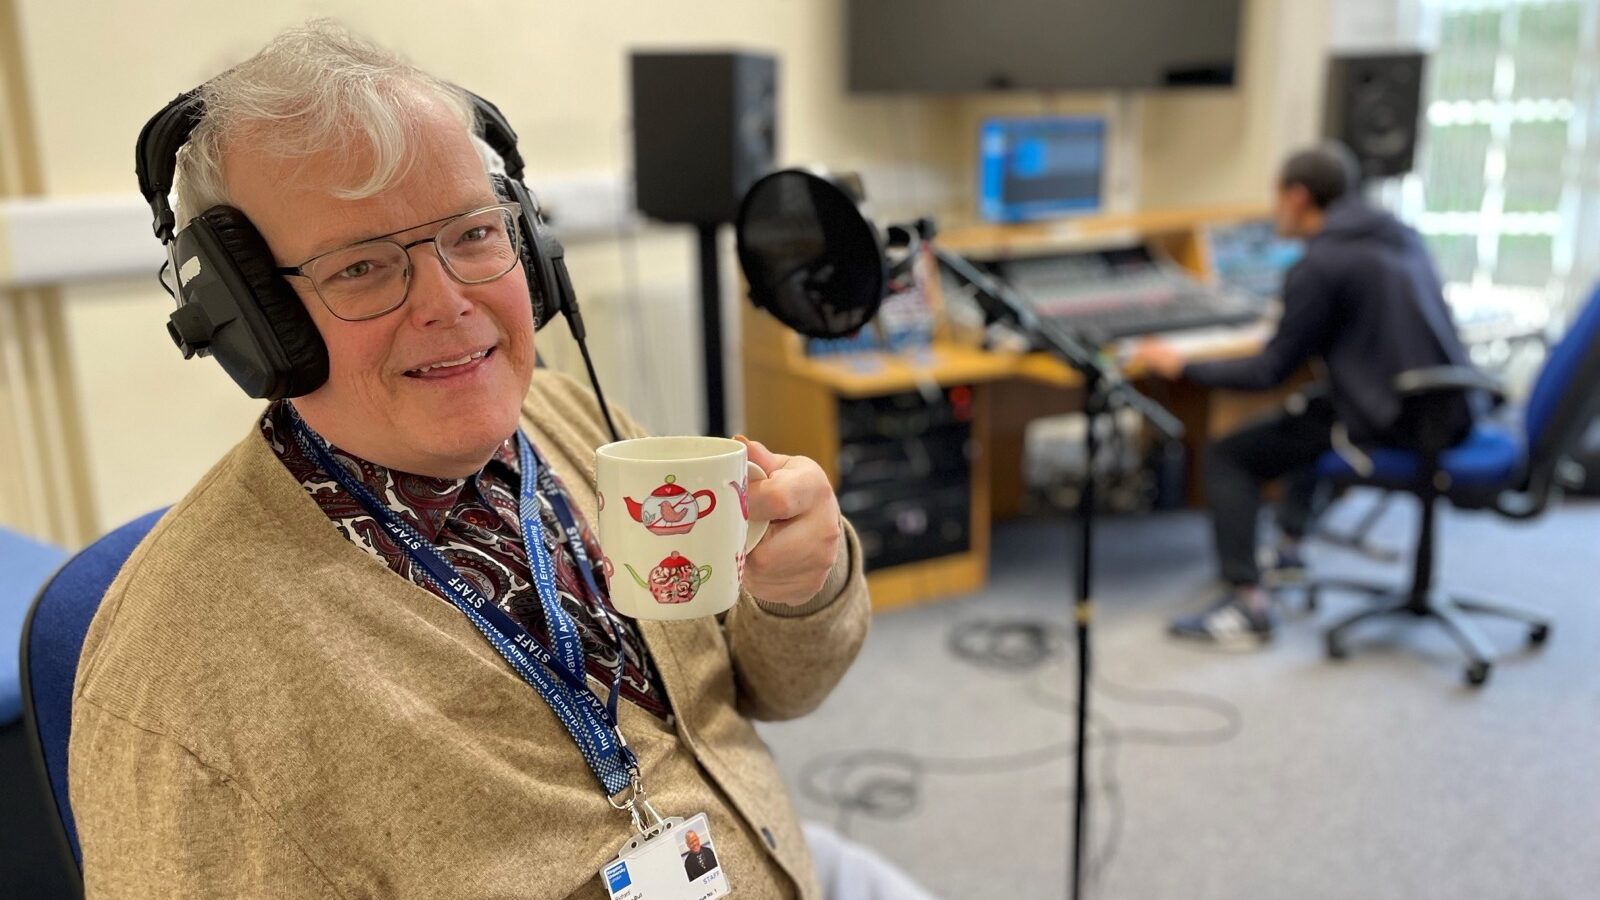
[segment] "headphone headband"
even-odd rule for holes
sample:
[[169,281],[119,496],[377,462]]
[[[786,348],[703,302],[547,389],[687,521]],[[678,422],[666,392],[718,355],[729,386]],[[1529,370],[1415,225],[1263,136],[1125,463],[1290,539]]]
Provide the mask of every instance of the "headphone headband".
[[524,170],[524,162],[517,148],[517,135],[495,104],[474,93],[458,88],[469,97],[474,104],[477,124],[484,140],[502,157],[508,177],[521,182]]
[[[154,234],[165,243],[174,238],[176,221],[168,199],[174,183],[178,151],[187,141],[205,114],[203,85],[178,95],[144,125],[139,134],[136,145],[136,173],[141,193],[152,211]],[[507,120],[493,103],[474,93],[457,87],[473,104],[477,128],[485,141],[502,157],[508,177],[520,181],[524,170],[524,162],[517,148],[517,135]]]
[[165,244],[174,237],[175,220],[168,199],[174,180],[177,153],[204,115],[204,103],[200,96],[200,87],[180,94],[147,122],[140,131],[136,145],[136,172],[141,193],[151,209],[154,218],[153,231]]

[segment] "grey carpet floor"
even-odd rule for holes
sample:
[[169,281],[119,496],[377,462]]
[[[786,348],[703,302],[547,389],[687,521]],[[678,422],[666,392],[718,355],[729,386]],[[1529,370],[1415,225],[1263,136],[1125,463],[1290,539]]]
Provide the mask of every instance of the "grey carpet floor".
[[[1526,650],[1519,627],[1487,621],[1484,631],[1502,652],[1489,684],[1479,692],[1463,686],[1457,649],[1435,626],[1417,623],[1371,624],[1352,641],[1351,659],[1333,664],[1322,656],[1321,628],[1361,601],[1330,594],[1317,614],[1288,619],[1269,651],[1230,655],[1173,643],[1162,634],[1167,617],[1203,601],[1212,587],[1207,522],[1194,512],[1105,520],[1098,526],[1095,714],[1099,725],[1090,774],[1094,898],[1281,900],[1288,898],[1413,898],[1571,900],[1600,896],[1600,504],[1571,503],[1531,523],[1510,523],[1491,514],[1449,512],[1442,518],[1441,585],[1544,608],[1556,618],[1552,639],[1541,651]],[[859,660],[820,711],[796,722],[762,725],[804,818],[828,822],[887,856],[944,899],[1066,896],[1073,670],[1069,639],[1045,665],[1014,671],[966,662],[947,651],[952,632],[990,621],[1047,623],[1068,638],[1069,528],[1064,522],[1028,521],[998,527],[990,585],[979,595],[879,615]],[[1326,545],[1312,545],[1311,561],[1318,574],[1405,580],[1404,565],[1378,565]],[[1415,505],[1402,500],[1380,521],[1377,540],[1409,550]],[[1371,499],[1357,494],[1333,510],[1336,521],[1356,518]],[[829,795],[863,805],[843,810]]]

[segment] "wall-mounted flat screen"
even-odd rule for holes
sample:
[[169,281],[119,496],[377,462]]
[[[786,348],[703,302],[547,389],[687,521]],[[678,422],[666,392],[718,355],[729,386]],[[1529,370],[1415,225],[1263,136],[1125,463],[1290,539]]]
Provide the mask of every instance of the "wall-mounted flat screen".
[[855,92],[960,92],[998,90],[1146,89],[1230,86],[1235,82],[1242,0],[847,0],[846,32],[848,85]]

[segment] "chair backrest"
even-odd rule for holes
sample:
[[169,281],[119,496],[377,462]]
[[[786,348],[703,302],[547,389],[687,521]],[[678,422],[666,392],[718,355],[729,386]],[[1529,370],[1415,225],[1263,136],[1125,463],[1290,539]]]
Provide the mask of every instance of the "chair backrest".
[[68,557],[66,550],[0,527],[0,606],[0,728],[12,725],[20,719],[22,710],[19,650],[22,631],[27,612],[39,589]]
[[159,509],[130,522],[96,540],[69,560],[41,589],[24,626],[21,647],[22,698],[25,727],[59,814],[63,837],[75,865],[81,866],[81,854],[67,791],[67,753],[71,724],[71,703],[75,676],[86,632],[104,594],[135,546],[141,541],[164,511]]
[[1540,505],[1553,484],[1558,462],[1571,450],[1600,410],[1600,285],[1597,285],[1562,338],[1551,350],[1535,381],[1524,411],[1524,424],[1528,457],[1528,493]]

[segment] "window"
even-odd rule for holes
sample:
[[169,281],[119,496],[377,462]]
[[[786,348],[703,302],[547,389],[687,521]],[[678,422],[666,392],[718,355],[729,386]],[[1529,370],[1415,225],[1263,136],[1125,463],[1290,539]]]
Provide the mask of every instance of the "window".
[[[1417,170],[1402,186],[1401,206],[1430,245],[1446,284],[1446,295],[1466,336],[1483,341],[1493,356],[1512,352],[1506,340],[1482,339],[1538,332],[1551,322],[1560,322],[1586,288],[1573,282],[1595,276],[1590,259],[1599,249],[1578,253],[1581,210],[1596,203],[1594,179],[1582,174],[1596,165],[1594,113],[1599,0],[1424,0],[1431,19],[1437,23],[1437,47],[1430,62]],[[1485,364],[1506,365],[1504,358],[1478,360]]]

